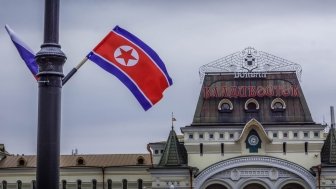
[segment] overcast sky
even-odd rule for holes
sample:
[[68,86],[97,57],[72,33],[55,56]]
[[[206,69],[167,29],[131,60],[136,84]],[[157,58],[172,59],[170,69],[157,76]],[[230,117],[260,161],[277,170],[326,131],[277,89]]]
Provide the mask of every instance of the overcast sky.
[[[146,152],[146,143],[166,140],[171,126],[171,111],[177,119],[176,130],[180,134],[179,128],[191,124],[201,86],[198,71],[201,66],[217,59],[242,50],[248,46],[300,64],[303,69],[301,85],[315,122],[321,123],[324,119],[330,123],[329,106],[336,105],[335,63],[336,21],[336,1],[307,0],[295,1],[291,0],[281,1],[245,1],[241,0],[233,1],[180,1],[150,0],[146,1],[78,0],[61,0],[60,17],[60,43],[67,58],[64,68],[64,73],[68,73],[115,25],[119,25],[137,36],[154,49],[165,63],[174,84],[165,91],[163,99],[146,113],[125,86],[117,79],[93,63],[88,61],[63,88],[62,97],[62,121],[61,154],[70,154],[72,149],[77,148],[80,154],[95,153],[139,153]],[[0,52],[1,56],[0,83],[0,142],[5,144],[7,151],[14,154],[36,154],[37,112],[38,88],[36,82],[20,58],[4,27],[7,23],[35,52],[39,51],[43,38],[44,0],[0,0]]]

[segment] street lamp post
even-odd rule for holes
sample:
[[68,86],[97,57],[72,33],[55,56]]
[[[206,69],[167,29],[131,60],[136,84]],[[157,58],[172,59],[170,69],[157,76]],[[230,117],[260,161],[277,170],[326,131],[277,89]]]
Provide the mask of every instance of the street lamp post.
[[44,31],[44,42],[41,46],[41,50],[36,54],[35,58],[39,67],[39,71],[38,75],[39,79],[38,108],[38,125],[37,148],[37,162],[36,179],[37,189],[59,189],[59,174],[60,140],[61,112],[61,94],[62,88],[63,66],[66,60],[66,56],[61,50],[61,46],[58,44],[59,40],[59,0],[45,0]]

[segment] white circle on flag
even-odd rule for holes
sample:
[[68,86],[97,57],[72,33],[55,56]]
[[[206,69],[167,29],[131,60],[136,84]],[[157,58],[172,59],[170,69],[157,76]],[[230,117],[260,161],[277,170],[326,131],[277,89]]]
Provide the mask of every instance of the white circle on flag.
[[120,64],[124,66],[133,66],[137,64],[139,59],[139,56],[136,50],[130,46],[124,45],[117,48],[114,53],[114,57],[116,61]]

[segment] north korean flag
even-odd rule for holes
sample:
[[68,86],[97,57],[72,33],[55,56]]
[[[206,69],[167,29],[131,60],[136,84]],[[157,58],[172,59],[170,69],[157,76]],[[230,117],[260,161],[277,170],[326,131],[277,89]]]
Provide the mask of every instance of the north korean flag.
[[134,35],[123,29],[117,26],[86,56],[92,61],[108,72],[114,75],[127,86],[145,110],[147,110],[155,104],[163,97],[163,93],[165,89],[172,85],[172,80],[169,75],[164,64],[156,52]]

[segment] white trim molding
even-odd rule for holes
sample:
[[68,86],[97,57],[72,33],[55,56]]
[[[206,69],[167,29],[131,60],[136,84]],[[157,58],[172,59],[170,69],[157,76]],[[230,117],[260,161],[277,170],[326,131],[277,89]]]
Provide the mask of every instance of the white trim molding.
[[233,158],[221,161],[212,165],[205,169],[196,176],[194,183],[195,189],[202,189],[205,187],[204,184],[215,175],[225,171],[231,169],[248,166],[263,167],[271,167],[284,170],[294,175],[303,180],[306,184],[305,185],[312,189],[316,188],[316,180],[312,173],[303,167],[295,163],[286,160],[268,156],[240,156],[242,157]]

